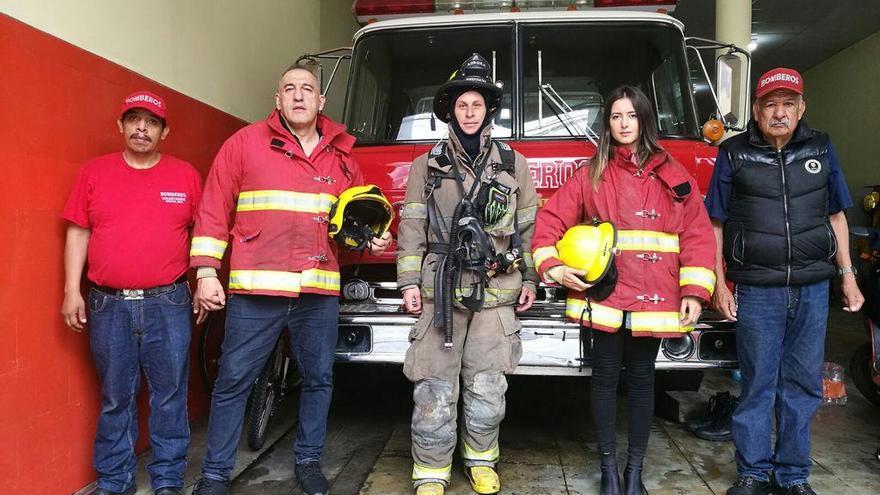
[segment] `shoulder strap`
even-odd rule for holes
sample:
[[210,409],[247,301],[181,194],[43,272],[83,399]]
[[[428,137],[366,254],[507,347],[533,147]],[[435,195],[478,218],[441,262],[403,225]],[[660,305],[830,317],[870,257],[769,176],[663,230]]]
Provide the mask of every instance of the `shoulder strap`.
[[497,147],[501,161],[499,168],[499,171],[505,171],[513,175],[515,174],[515,152],[509,145],[503,142],[493,140]]

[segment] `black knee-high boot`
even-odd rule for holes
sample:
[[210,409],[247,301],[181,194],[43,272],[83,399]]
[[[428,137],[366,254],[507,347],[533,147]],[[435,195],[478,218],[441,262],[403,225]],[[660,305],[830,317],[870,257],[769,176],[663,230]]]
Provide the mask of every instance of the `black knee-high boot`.
[[610,453],[604,453],[600,454],[601,464],[600,468],[601,474],[600,495],[622,495],[620,480],[617,463],[616,454],[612,452]]
[[629,455],[627,463],[623,474],[625,495],[645,495],[646,491],[641,478],[643,463],[643,456],[635,456]]

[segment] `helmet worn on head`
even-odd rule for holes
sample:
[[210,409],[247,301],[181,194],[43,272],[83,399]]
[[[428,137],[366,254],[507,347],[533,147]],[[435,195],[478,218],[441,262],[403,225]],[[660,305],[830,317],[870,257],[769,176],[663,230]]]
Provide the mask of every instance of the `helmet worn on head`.
[[433,109],[436,116],[442,121],[447,123],[452,119],[450,111],[455,99],[465,91],[473,90],[482,94],[486,101],[487,114],[492,114],[500,105],[503,85],[499,82],[492,82],[492,68],[486,59],[477,53],[473,53],[468,59],[464,61],[459,69],[452,73],[448,81],[439,87],[435,95],[433,103]]
[[394,217],[393,207],[377,186],[373,185],[365,185],[350,188],[344,191],[331,208],[329,214],[328,235],[339,242],[345,249],[360,250],[364,249],[373,237],[381,237],[388,229]]
[[585,271],[585,281],[590,284],[596,284],[608,273],[613,260],[613,251],[616,241],[616,228],[609,222],[602,222],[591,225],[583,224],[568,229],[556,245],[560,260],[569,267]]

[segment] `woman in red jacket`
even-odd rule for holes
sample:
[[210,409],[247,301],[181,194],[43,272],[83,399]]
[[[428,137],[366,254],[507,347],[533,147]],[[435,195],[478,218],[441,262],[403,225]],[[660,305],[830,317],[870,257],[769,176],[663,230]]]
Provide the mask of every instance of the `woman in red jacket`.
[[[660,146],[653,108],[645,94],[633,86],[620,86],[607,95],[603,129],[597,152],[589,165],[576,171],[539,212],[533,242],[535,263],[544,282],[561,284],[570,289],[566,307],[567,317],[593,330],[591,404],[601,462],[601,494],[644,494],[641,475],[653,414],[654,392],[654,365],[661,337],[678,337],[692,329],[714,288],[715,238],[694,178]],[[605,299],[588,301],[584,291],[589,287],[581,278],[586,272],[562,264],[554,244],[574,225],[609,220],[618,229],[614,261],[619,275],[612,292]],[[628,452],[622,493],[617,466],[615,432],[617,386],[622,363],[626,368],[628,387]]]

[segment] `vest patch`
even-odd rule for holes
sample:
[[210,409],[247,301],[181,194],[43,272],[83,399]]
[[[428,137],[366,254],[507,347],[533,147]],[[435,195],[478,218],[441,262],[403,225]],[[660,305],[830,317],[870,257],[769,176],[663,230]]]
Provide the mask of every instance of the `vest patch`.
[[822,168],[821,162],[815,159],[810,159],[805,162],[804,166],[807,172],[812,174],[816,174],[820,172]]

